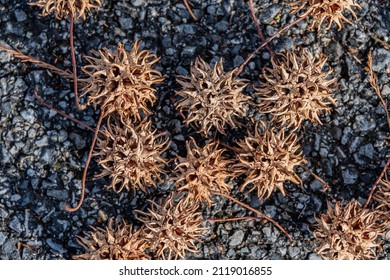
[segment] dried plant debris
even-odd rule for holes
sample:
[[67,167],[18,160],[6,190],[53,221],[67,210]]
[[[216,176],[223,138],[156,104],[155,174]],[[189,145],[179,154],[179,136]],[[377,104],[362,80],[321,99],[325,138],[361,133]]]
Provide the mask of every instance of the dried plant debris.
[[382,233],[382,228],[377,224],[378,212],[367,209],[363,210],[360,204],[355,200],[344,206],[342,201],[336,202],[333,209],[328,202],[328,207],[327,212],[321,215],[317,220],[316,228],[312,235],[316,238],[317,247],[316,252],[324,259],[339,260],[375,259],[377,249],[380,249],[380,242],[378,238]]
[[272,121],[284,125],[294,130],[298,129],[304,120],[321,123],[319,116],[323,113],[327,112],[331,110],[330,106],[336,103],[334,98],[332,97],[331,86],[337,79],[327,79],[333,70],[324,72],[322,70],[327,59],[323,55],[317,60],[311,57],[307,51],[301,50],[299,55],[291,51],[286,51],[285,54],[279,53],[271,58],[272,68],[265,67],[261,76],[265,82],[255,89],[261,99],[261,103],[257,105],[262,113],[270,113],[273,117]]
[[40,7],[42,10],[41,16],[46,16],[54,13],[56,18],[60,20],[71,17],[76,18],[81,18],[86,19],[86,13],[90,12],[92,9],[101,7],[102,3],[102,0],[37,0],[39,1],[28,3],[31,5]]
[[339,30],[341,30],[343,26],[343,22],[346,22],[352,25],[353,23],[343,15],[347,11],[357,20],[357,16],[353,9],[354,8],[361,9],[361,6],[357,4],[355,0],[298,0],[291,3],[288,5],[292,6],[291,13],[297,13],[303,10],[307,10],[312,17],[312,23],[310,27],[313,31],[317,25],[318,32],[321,28],[323,23],[326,23],[326,30],[330,29],[333,23],[337,25]]
[[228,171],[228,166],[232,164],[232,161],[224,157],[223,154],[225,150],[218,148],[218,143],[214,142],[208,143],[202,148],[198,146],[193,138],[186,142],[187,154],[186,158],[178,156],[178,163],[174,171],[176,175],[174,179],[176,187],[179,193],[184,193],[188,194],[187,199],[196,201],[197,202],[204,202],[211,206],[212,202],[212,191],[228,194],[230,193],[230,187],[227,183],[228,178],[232,177],[232,173]]
[[382,212],[383,214],[381,217],[387,225],[388,224],[390,223],[390,182],[386,178],[385,180],[381,180],[378,188],[374,194],[373,196],[373,200],[377,202],[377,204],[378,204],[376,208]]
[[236,78],[237,68],[229,72],[224,72],[223,67],[223,60],[221,59],[217,62],[213,68],[200,58],[197,58],[191,67],[191,77],[178,76],[177,81],[183,87],[175,93],[182,98],[176,104],[177,109],[184,115],[186,124],[193,125],[198,130],[206,136],[211,129],[215,129],[221,133],[225,134],[225,126],[237,127],[238,122],[235,118],[245,116],[247,111],[247,104],[250,98],[242,93],[247,84],[246,80]]
[[83,88],[83,95],[88,95],[88,104],[93,104],[102,110],[106,116],[116,111],[120,115],[123,122],[127,122],[132,116],[137,121],[141,119],[140,113],[148,114],[152,113],[147,106],[155,104],[156,99],[154,86],[163,80],[161,72],[152,69],[159,59],[156,55],[152,54],[145,50],[139,51],[140,46],[140,42],[136,41],[131,51],[127,52],[121,43],[118,44],[117,51],[113,53],[106,49],[91,52],[100,58],[95,58],[88,56],[84,58],[90,63],[82,68],[89,77],[83,81],[88,84]]
[[236,144],[240,147],[236,150],[238,161],[234,168],[237,173],[246,175],[246,179],[240,189],[241,192],[248,186],[250,186],[249,192],[256,190],[257,194],[260,199],[267,199],[277,188],[284,195],[285,193],[283,184],[288,180],[296,184],[301,184],[301,179],[293,170],[298,166],[305,161],[299,149],[300,147],[297,140],[297,136],[293,134],[286,135],[284,130],[277,132],[273,129],[268,129],[264,123],[260,123],[264,130],[261,134],[260,127],[256,125],[254,133],[248,132],[248,136]]
[[123,220],[122,225],[116,222],[111,218],[106,229],[91,227],[93,231],[84,235],[87,237],[78,237],[77,240],[82,246],[86,250],[85,254],[73,256],[74,259],[85,260],[145,260],[150,258],[145,252],[149,245],[148,245],[147,241],[140,236],[141,230],[139,230],[133,233],[132,225],[128,225]]
[[176,259],[185,257],[186,252],[191,252],[195,253],[199,251],[195,243],[201,242],[200,237],[202,237],[206,229],[201,226],[202,221],[200,212],[196,212],[198,208],[198,204],[188,200],[181,200],[175,203],[173,195],[160,202],[161,204],[150,201],[151,207],[145,212],[135,210],[141,216],[137,218],[144,223],[143,237],[150,243],[150,250],[154,253],[156,258],[163,259]]
[[116,192],[121,192],[124,188],[129,191],[132,188],[134,192],[138,188],[146,192],[148,191],[148,185],[155,185],[155,180],[160,180],[160,174],[164,173],[163,168],[167,161],[161,156],[169,146],[169,139],[165,137],[165,133],[157,133],[156,130],[151,131],[151,121],[145,121],[135,126],[131,124],[124,125],[117,119],[113,118],[109,118],[104,133],[105,137],[100,136],[97,141],[94,156],[99,158],[98,162],[103,168],[103,172],[96,176],[99,178],[107,176],[111,178],[111,184],[107,187],[112,189]]

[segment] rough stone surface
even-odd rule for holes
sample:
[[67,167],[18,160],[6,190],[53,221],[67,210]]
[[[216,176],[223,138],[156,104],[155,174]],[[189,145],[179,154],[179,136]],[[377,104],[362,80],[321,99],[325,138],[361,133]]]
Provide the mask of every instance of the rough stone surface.
[[[296,133],[306,162],[304,166],[293,169],[302,182],[299,186],[287,181],[284,185],[285,195],[278,189],[267,199],[259,200],[256,191],[246,194],[252,186],[240,191],[246,176],[242,175],[229,182],[232,196],[258,210],[282,225],[295,241],[290,243],[284,234],[271,224],[256,220],[239,220],[221,223],[210,223],[209,228],[198,245],[200,253],[188,253],[185,259],[318,259],[312,229],[318,216],[326,210],[328,202],[358,200],[364,203],[369,191],[384,167],[390,153],[387,139],[389,135],[385,112],[368,79],[367,66],[367,54],[372,50],[374,71],[384,101],[390,104],[390,53],[387,46],[390,42],[390,1],[358,1],[363,10],[357,10],[357,21],[347,11],[344,15],[355,25],[346,24],[340,31],[334,24],[329,30],[313,31],[309,29],[310,22],[302,21],[285,31],[257,53],[238,76],[250,83],[243,93],[252,99],[248,104],[248,114],[237,120],[243,124],[223,135],[211,132],[207,141],[193,127],[186,125],[175,104],[179,98],[174,92],[181,88],[176,75],[187,76],[191,75],[191,65],[198,56],[213,65],[223,57],[224,70],[228,71],[240,66],[261,43],[248,7],[248,1],[214,0],[190,1],[197,20],[192,19],[182,1],[172,0],[106,0],[100,10],[89,13],[85,21],[77,20],[75,26],[75,47],[79,78],[85,78],[82,69],[84,55],[95,56],[91,51],[106,48],[114,52],[120,41],[128,51],[136,39],[141,40],[141,50],[148,50],[160,58],[154,68],[162,72],[164,79],[156,88],[156,102],[150,107],[152,127],[159,132],[166,132],[171,142],[168,149],[163,155],[167,162],[161,179],[147,194],[141,191],[116,193],[104,187],[110,184],[110,177],[95,179],[102,171],[94,155],[87,171],[85,199],[80,210],[70,213],[64,211],[65,205],[76,206],[81,196],[81,181],[94,133],[40,104],[33,95],[36,87],[42,100],[95,129],[100,112],[98,107],[89,106],[81,111],[75,108],[72,82],[34,64],[25,63],[0,50],[0,259],[71,259],[74,255],[84,253],[84,249],[77,243],[76,236],[91,230],[90,226],[105,228],[109,218],[123,219],[137,227],[142,224],[134,215],[136,209],[146,210],[150,200],[157,201],[175,189],[171,171],[175,168],[178,157],[186,157],[186,141],[192,136],[201,147],[214,138],[224,145],[227,151],[222,156],[237,158],[233,150],[238,140],[244,138],[254,122],[271,120],[270,114],[259,112],[256,104],[263,101],[254,89],[265,81],[259,77],[264,67],[270,67],[274,54],[289,49],[304,48],[317,58],[323,54],[328,58],[323,70],[334,70],[329,78],[336,78],[336,87],[332,90],[336,103],[329,112],[320,116],[321,124],[305,121]],[[40,8],[28,5],[29,0],[0,0],[0,44],[8,46],[62,69],[72,69],[69,48],[69,22],[56,20],[54,16],[40,17]],[[269,37],[298,17],[288,14],[289,8],[280,1],[252,1],[265,38]],[[202,219],[225,219],[257,215],[224,197],[214,196],[214,203],[211,207],[201,206]],[[390,259],[390,237],[386,235],[377,259]],[[18,241],[35,249],[18,252]],[[82,95],[82,80],[79,88],[82,104],[88,103],[88,96]],[[107,125],[104,119],[101,129]]]
[[240,245],[242,242],[244,238],[244,232],[241,230],[239,230],[235,232],[230,238],[230,240],[229,245],[233,247],[236,246]]

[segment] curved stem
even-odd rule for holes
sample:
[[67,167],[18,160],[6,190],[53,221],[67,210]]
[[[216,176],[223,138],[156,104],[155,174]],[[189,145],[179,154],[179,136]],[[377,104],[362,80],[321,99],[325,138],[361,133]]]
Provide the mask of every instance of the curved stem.
[[228,218],[224,219],[206,219],[202,221],[207,222],[228,222],[244,220],[248,220],[252,219],[255,220],[264,221],[264,219],[259,217],[251,216],[245,216],[243,217]]
[[[38,94],[38,90],[37,86],[34,90],[34,96],[37,100],[40,103],[51,110],[52,110],[64,117],[76,123],[93,132],[95,132],[95,129],[94,129],[83,122],[57,109],[51,105],[42,100],[42,99]],[[102,134],[100,131],[98,132]]]
[[74,91],[76,108],[80,110],[84,110],[86,106],[79,103],[78,90],[78,83],[77,70],[77,66],[75,54],[74,41],[74,30],[73,32],[74,26],[74,15],[75,14],[71,13],[70,18],[70,43],[71,55],[73,70],[73,77]]
[[[257,32],[260,38],[264,43],[265,39],[265,38],[260,27],[259,21],[257,20],[254,9],[253,4],[253,0],[249,0],[249,7],[251,14],[253,20],[257,30]],[[266,45],[267,48],[271,55],[273,53],[269,45]]]
[[212,191],[211,194],[222,196],[232,201],[249,210],[255,213],[261,217],[262,218],[269,221],[270,222],[287,236],[290,241],[292,241],[292,239],[290,235],[288,234],[286,230],[275,221],[259,211],[240,201],[236,199],[229,195],[214,191]]
[[97,138],[98,132],[99,132],[103,117],[103,112],[101,112],[100,115],[95,131],[93,139],[88,156],[84,170],[81,185],[81,196],[79,201],[77,205],[73,208],[68,205],[65,206],[65,210],[69,212],[73,212],[78,210],[81,206],[83,202],[85,193],[85,185],[87,173],[89,165],[92,155]]
[[196,21],[197,19],[190,6],[190,5],[187,0],[183,0],[183,2],[187,10],[192,18]]
[[331,189],[328,183],[325,182],[325,180],[323,180],[320,176],[316,174],[312,171],[306,166],[304,164],[300,164],[300,168],[301,167],[306,171],[308,172],[317,180],[323,185],[323,191],[329,191]]
[[300,17],[298,19],[287,25],[278,31],[272,36],[267,40],[264,42],[244,61],[238,69],[237,75],[239,75],[243,70],[243,69],[246,65],[253,57],[258,51],[269,43],[279,35],[289,28],[303,20],[310,14],[311,10],[309,10]]
[[390,164],[390,158],[389,158],[386,163],[380,175],[371,189],[370,193],[367,199],[365,204],[362,209],[363,212],[367,207],[372,197],[375,190],[379,184],[381,180],[385,174]]
[[383,98],[379,87],[377,83],[377,78],[373,71],[373,70],[372,49],[370,49],[368,56],[368,62],[369,76],[369,80],[370,84],[376,93],[383,108],[385,112],[388,126],[389,130],[390,128],[390,114],[388,110],[387,103]]
[[17,49],[15,50],[8,47],[0,44],[0,51],[4,51],[21,60],[21,62],[28,62],[36,64],[40,67],[44,69],[50,70],[52,72],[60,76],[65,78],[72,79],[73,77],[72,73],[69,72],[56,67],[48,63],[42,61],[30,56],[24,54],[18,50]]

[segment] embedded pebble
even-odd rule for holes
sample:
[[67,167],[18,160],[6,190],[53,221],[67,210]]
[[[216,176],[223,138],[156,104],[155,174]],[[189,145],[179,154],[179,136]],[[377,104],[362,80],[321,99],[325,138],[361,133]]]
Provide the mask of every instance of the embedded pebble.
[[5,242],[7,240],[7,236],[4,234],[6,233],[0,232],[0,246],[2,246]]
[[229,238],[229,246],[235,247],[241,244],[244,238],[245,233],[241,230],[236,230],[233,235]]
[[67,253],[66,252],[66,251],[63,246],[54,241],[53,240],[52,238],[48,238],[46,241],[46,242],[51,249],[55,252],[61,254]]
[[[22,258],[49,259],[71,259],[72,254],[84,252],[75,238],[91,226],[104,228],[111,217],[134,223],[135,210],[146,210],[148,200],[167,196],[176,186],[170,179],[170,168],[174,168],[176,157],[186,157],[185,140],[193,136],[202,148],[206,140],[184,122],[175,105],[178,98],[175,93],[181,86],[176,79],[177,75],[190,76],[190,66],[198,55],[213,66],[222,57],[225,71],[240,66],[248,56],[261,42],[246,4],[239,1],[223,0],[190,1],[198,20],[192,19],[182,1],[146,0],[108,1],[102,9],[88,14],[88,18],[77,27],[76,46],[77,60],[83,62],[83,55],[97,57],[90,51],[106,48],[113,52],[120,41],[129,52],[135,39],[142,40],[141,48],[160,58],[153,68],[162,72],[164,80],[154,87],[157,100],[150,105],[151,114],[146,116],[159,131],[167,131],[172,143],[164,154],[167,164],[160,182],[147,193],[141,192],[116,194],[104,187],[110,185],[111,177],[93,179],[103,171],[98,157],[92,157],[87,176],[85,201],[79,211],[68,213],[63,211],[65,204],[70,203],[74,206],[80,197],[80,183],[93,133],[40,104],[35,99],[33,92],[36,86],[43,100],[92,127],[96,127],[100,112],[97,103],[81,111],[75,109],[72,81],[58,76],[33,64],[24,63],[5,52],[0,52],[0,205],[0,217],[5,223],[0,230],[0,259],[19,259],[17,243],[21,241],[38,249],[32,253],[28,250],[23,250]],[[230,181],[232,195],[279,222],[293,237],[296,242],[291,248],[283,234],[268,223],[247,220],[213,224],[204,239],[199,253],[185,255],[190,259],[321,259],[314,251],[310,226],[316,222],[314,218],[326,210],[327,201],[343,199],[347,202],[358,195],[363,202],[370,187],[382,169],[387,155],[386,138],[388,133],[384,111],[367,78],[366,56],[371,46],[373,50],[373,66],[383,98],[387,100],[389,95],[390,55],[382,42],[389,43],[390,18],[386,6],[375,7],[379,0],[374,0],[373,6],[361,1],[362,9],[354,25],[346,24],[340,32],[335,24],[320,36],[308,29],[310,22],[302,21],[278,36],[269,45],[272,55],[266,47],[256,54],[239,75],[250,84],[243,92],[259,103],[264,102],[252,85],[260,86],[265,81],[260,77],[262,70],[272,66],[270,60],[279,52],[304,47],[317,59],[323,52],[327,58],[323,71],[334,70],[329,78],[338,79],[332,92],[337,104],[327,113],[321,114],[322,125],[305,120],[297,134],[308,168],[329,183],[330,191],[323,190],[323,185],[308,172],[297,166],[294,170],[302,181],[300,187],[289,181],[284,184],[286,195],[277,190],[268,198],[260,201],[255,190],[250,194],[238,191],[244,180],[244,174]],[[69,33],[67,20],[48,21],[28,13],[18,1],[0,0],[0,5],[6,3],[7,9],[0,13],[0,22],[5,24],[0,35],[0,44],[6,44],[65,70],[71,70],[72,64],[69,54]],[[299,16],[284,13],[289,9],[276,1],[256,2],[254,6],[266,39]],[[233,147],[246,136],[246,128],[273,116],[259,112],[257,105],[252,104],[247,117],[238,121],[245,126],[231,130],[225,135],[211,133],[209,137]],[[255,214],[225,199],[214,197],[215,203],[211,209],[204,207],[200,209],[205,219],[250,216]],[[389,259],[389,240],[385,240],[378,258]],[[87,105],[89,96],[84,96],[80,85],[81,102]],[[235,151],[227,151],[223,156],[232,157]],[[80,70],[80,79],[86,76]],[[102,129],[107,125],[104,119]]]
[[9,227],[13,230],[18,233],[21,233],[23,230],[22,225],[18,218],[19,217],[14,217],[11,221],[10,220]]

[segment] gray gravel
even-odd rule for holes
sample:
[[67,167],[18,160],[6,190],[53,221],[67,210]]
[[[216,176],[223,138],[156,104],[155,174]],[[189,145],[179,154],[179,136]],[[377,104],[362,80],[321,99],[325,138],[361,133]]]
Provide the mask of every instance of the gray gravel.
[[[326,200],[359,198],[363,202],[384,165],[389,153],[385,138],[388,134],[385,113],[368,81],[365,69],[368,50],[373,49],[373,65],[385,99],[389,102],[390,89],[390,4],[387,0],[377,8],[378,0],[360,2],[362,10],[357,11],[358,19],[355,26],[347,25],[339,32],[334,27],[320,35],[307,29],[308,23],[302,22],[269,44],[274,52],[299,46],[307,48],[314,53],[325,52],[340,86],[334,92],[337,104],[330,115],[322,117],[323,126],[306,123],[300,134],[303,152],[311,170],[323,178],[332,188],[324,193],[321,183],[303,170],[296,170],[303,181],[301,188],[286,182],[287,196],[276,193],[263,203],[259,202],[255,195],[246,195],[233,191],[234,196],[278,221],[294,238],[293,244],[271,224],[248,220],[211,224],[198,254],[188,254],[189,259],[320,259],[314,251],[313,237],[310,232],[315,216],[326,209]],[[154,198],[165,194],[173,187],[170,181],[148,196],[140,192],[116,194],[104,188],[106,180],[91,180],[100,170],[94,162],[89,169],[85,201],[81,209],[73,214],[63,211],[65,203],[76,204],[80,196],[80,181],[92,137],[91,133],[37,103],[32,93],[36,86],[43,99],[65,112],[93,126],[99,115],[91,108],[79,113],[73,103],[72,84],[34,65],[23,63],[0,51],[0,259],[68,259],[84,251],[75,238],[91,226],[105,227],[105,217],[124,218],[138,226],[134,213],[134,209],[144,209],[148,198]],[[154,109],[153,122],[156,129],[169,131],[172,143],[165,156],[172,159],[185,150],[185,139],[194,134],[191,128],[185,126],[171,101],[178,86],[174,75],[188,75],[189,65],[198,55],[213,63],[223,56],[226,70],[240,65],[261,42],[258,37],[247,6],[248,1],[214,0],[191,0],[198,21],[193,21],[181,1],[165,0],[119,0],[106,2],[103,8],[89,16],[85,22],[77,21],[75,43],[79,64],[83,63],[82,54],[91,55],[90,50],[105,47],[113,50],[118,42],[123,42],[128,49],[136,39],[142,39],[142,47],[162,57],[157,67],[164,74],[165,80],[158,90],[159,99]],[[38,17],[39,9],[28,5],[26,0],[0,0],[0,41],[33,56],[62,68],[71,69],[68,22],[48,17]],[[289,8],[280,1],[255,0],[254,3],[263,32],[267,38],[296,17],[288,14]],[[203,211],[204,218],[242,217],[253,214],[226,199],[216,198],[216,205]],[[260,71],[269,62],[270,54],[266,48],[259,52],[244,71],[241,76],[257,84]],[[390,244],[388,239],[377,259],[390,259]],[[252,109],[251,116],[256,120],[265,117]],[[26,245],[19,252],[16,246],[19,242]],[[253,95],[253,90],[248,87],[248,95]]]

